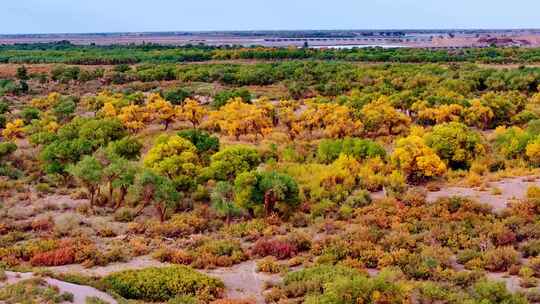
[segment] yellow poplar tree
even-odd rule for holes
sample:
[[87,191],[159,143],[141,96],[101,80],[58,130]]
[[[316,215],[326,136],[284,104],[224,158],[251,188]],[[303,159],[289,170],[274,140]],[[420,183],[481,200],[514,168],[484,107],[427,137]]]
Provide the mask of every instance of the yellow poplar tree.
[[161,123],[165,125],[165,130],[167,130],[170,124],[177,118],[179,114],[178,108],[175,107],[158,94],[151,94],[148,98],[146,108],[147,106],[147,110],[151,113],[153,118]]
[[396,147],[392,155],[392,161],[396,167],[403,172],[409,181],[414,182],[418,182],[443,175],[446,171],[446,165],[432,149],[427,146],[422,138],[413,135],[400,139],[396,142]]
[[208,113],[208,111],[195,100],[188,98],[181,107],[179,114],[181,118],[190,122],[196,128],[199,126],[204,118]]

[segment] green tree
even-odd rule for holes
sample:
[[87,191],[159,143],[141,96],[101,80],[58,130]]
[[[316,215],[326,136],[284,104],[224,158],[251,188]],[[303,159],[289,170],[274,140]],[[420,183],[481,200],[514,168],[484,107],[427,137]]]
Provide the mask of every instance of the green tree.
[[87,189],[90,199],[90,206],[93,207],[94,206],[95,196],[103,177],[103,167],[99,161],[95,157],[91,156],[85,156],[83,159],[74,165],[70,165],[67,169],[68,172],[79,181],[80,184]]
[[183,104],[184,100],[192,96],[193,94],[190,90],[185,88],[179,87],[175,88],[173,88],[168,90],[164,92],[163,97],[172,104],[175,105],[179,105]]
[[37,119],[39,119],[41,113],[39,110],[39,109],[31,107],[25,107],[21,112],[21,118],[24,120],[25,124],[30,124],[32,120]]
[[240,97],[244,103],[251,103],[251,93],[246,89],[237,89],[235,90],[227,91],[227,90],[217,93],[212,103],[211,104],[214,109],[218,109],[225,105],[230,101],[238,97]]
[[467,169],[475,158],[480,155],[486,152],[480,134],[472,130],[462,123],[454,122],[441,124],[435,126],[432,131],[425,136],[426,144],[433,149],[442,160],[446,162],[446,164],[455,169]]
[[37,134],[40,139],[39,143],[45,145],[40,154],[40,158],[43,162],[46,173],[53,173],[62,174],[67,165],[78,162],[82,156],[91,154],[99,148],[105,146],[110,142],[122,138],[126,135],[126,131],[121,123],[114,119],[101,119],[75,118],[70,122],[61,127],[56,133],[44,132]]
[[320,142],[317,151],[317,157],[321,162],[330,163],[337,159],[342,154],[354,157],[360,160],[365,159],[379,157],[384,159],[386,156],[386,152],[382,146],[375,142],[370,140],[355,138],[347,138],[343,139],[325,139]]
[[219,138],[211,135],[207,132],[197,129],[189,129],[178,132],[178,135],[183,138],[187,139],[194,144],[197,149],[199,153],[214,153],[218,151],[220,146]]
[[290,176],[276,172],[262,172],[252,171],[242,173],[236,178],[234,187],[235,195],[235,201],[238,206],[250,212],[250,214],[260,214],[262,211],[267,216],[274,212],[276,207],[284,213],[297,207],[299,203],[299,190],[296,181]]
[[115,154],[123,158],[130,160],[138,160],[140,156],[143,146],[141,142],[134,138],[130,137],[124,137],[122,139],[110,142],[107,147],[110,152]]
[[123,203],[129,187],[133,184],[137,168],[135,164],[127,159],[115,153],[116,152],[108,147],[106,149],[102,149],[96,152],[96,156],[103,166],[103,179],[106,183],[108,187],[108,202],[113,205],[114,201],[114,189],[120,189],[119,197],[115,204],[115,210],[119,208]]
[[75,111],[76,107],[76,104],[72,98],[62,98],[53,108],[53,112],[55,115],[61,121],[65,121],[69,119]]
[[16,78],[20,80],[28,80],[29,78],[28,71],[26,67],[27,66],[21,65],[23,66],[19,66],[16,71]]
[[144,165],[158,174],[166,176],[175,182],[179,187],[188,188],[194,185],[195,177],[200,173],[201,167],[196,147],[188,140],[177,135],[170,136],[166,135],[160,137],[144,158]]
[[137,213],[139,216],[147,206],[153,206],[159,214],[159,218],[161,222],[165,221],[167,215],[170,210],[174,210],[178,205],[181,197],[181,193],[177,191],[173,182],[168,178],[157,174],[149,170],[145,170],[136,177],[134,187],[134,192],[138,194],[140,198],[140,207]]
[[258,166],[261,162],[261,158],[258,151],[254,147],[242,145],[233,145],[225,148],[213,155],[211,158],[210,166],[206,168],[204,173],[205,177],[220,180],[233,180],[238,174],[252,170]]
[[233,186],[228,182],[220,181],[216,185],[212,191],[210,198],[212,203],[212,208],[221,216],[226,218],[226,222],[229,223],[231,218],[240,214],[241,210],[235,205],[234,198]]

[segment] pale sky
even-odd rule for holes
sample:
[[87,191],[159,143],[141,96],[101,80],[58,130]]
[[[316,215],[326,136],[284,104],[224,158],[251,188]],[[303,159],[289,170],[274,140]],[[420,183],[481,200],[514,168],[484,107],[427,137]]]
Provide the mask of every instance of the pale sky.
[[540,0],[343,0],[175,0],[1,0],[0,19],[0,34],[31,33],[76,33],[99,32],[162,31],[215,30],[313,29],[409,29],[425,28],[430,29],[453,28],[540,28]]

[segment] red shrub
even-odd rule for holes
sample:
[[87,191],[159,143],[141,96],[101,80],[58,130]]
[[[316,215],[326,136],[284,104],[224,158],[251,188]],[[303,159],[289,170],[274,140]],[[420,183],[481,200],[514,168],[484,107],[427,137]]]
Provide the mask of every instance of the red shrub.
[[34,266],[58,266],[72,264],[75,262],[75,251],[73,247],[64,247],[58,249],[42,253],[37,254],[33,256],[30,262]]
[[298,250],[295,245],[285,241],[280,240],[276,240],[260,239],[254,245],[252,250],[252,254],[263,257],[268,256],[273,256],[279,259],[284,259],[292,257],[298,254]]

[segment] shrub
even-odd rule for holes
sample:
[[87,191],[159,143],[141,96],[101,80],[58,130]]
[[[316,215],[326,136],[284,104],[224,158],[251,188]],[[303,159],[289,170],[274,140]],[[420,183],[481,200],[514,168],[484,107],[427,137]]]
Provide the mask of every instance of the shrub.
[[536,186],[532,185],[534,186],[529,186],[527,189],[527,198],[531,200],[536,200],[540,199],[540,187]]
[[195,129],[188,129],[190,130],[185,130],[178,132],[178,135],[183,138],[187,139],[197,148],[198,152],[202,153],[209,152],[213,153],[218,151],[220,146],[219,138],[211,135],[207,132],[201,130]]
[[250,146],[236,145],[238,146],[230,146],[223,149],[212,156],[210,166],[206,170],[204,174],[206,178],[212,178],[218,180],[231,180],[241,173],[253,170],[260,164],[261,160],[258,150]]
[[109,303],[97,297],[87,297],[85,300],[85,304],[107,304]]
[[162,248],[153,253],[153,257],[161,262],[165,262],[177,264],[181,264],[188,265],[192,263],[193,257],[185,251],[181,249]]
[[510,266],[515,265],[519,265],[520,258],[520,254],[514,248],[510,247],[499,247],[487,251],[483,254],[482,259],[483,260],[485,269],[491,271],[506,271]]
[[434,127],[433,131],[426,136],[426,144],[432,148],[439,156],[444,161],[451,167],[455,169],[464,168],[469,168],[473,160],[482,153],[485,152],[480,135],[476,132],[471,130],[464,124],[456,122],[450,122],[452,123],[441,124]]
[[246,256],[238,241],[224,240],[208,240],[192,251],[192,257],[194,255],[193,266],[197,268],[228,267],[241,262],[245,260]]
[[540,257],[533,257],[535,258],[531,258],[528,262],[528,266],[534,271],[534,275],[537,277],[540,277]]
[[236,89],[238,90],[223,91],[219,92],[214,98],[213,102],[211,104],[213,108],[218,109],[225,105],[230,101],[235,98],[240,97],[242,101],[246,103],[250,103],[251,101],[251,94],[248,90],[244,89]]
[[163,97],[172,104],[174,105],[178,105],[183,104],[184,100],[192,96],[192,92],[190,90],[180,87],[176,87],[178,88],[173,88],[168,90],[164,92]]
[[372,199],[369,191],[365,190],[360,190],[349,196],[345,202],[345,204],[353,208],[359,208],[367,206],[371,204],[372,203]]
[[302,296],[311,292],[320,292],[326,284],[331,282],[340,277],[344,277],[351,278],[360,275],[359,271],[354,269],[338,265],[321,265],[289,273],[283,278],[283,283],[289,295],[296,297]]
[[476,258],[480,258],[482,255],[481,253],[475,250],[470,249],[466,249],[458,253],[457,258],[457,262],[461,264],[465,264],[470,261]]
[[57,287],[49,285],[43,278],[32,278],[31,279],[23,280],[14,284],[6,286],[0,290],[0,302],[5,303],[58,303],[73,302],[73,294],[69,293],[60,293]]
[[264,239],[260,239],[253,245],[252,254],[263,257],[269,256],[273,256],[279,259],[284,259],[289,258],[294,256],[298,253],[298,249],[295,245],[288,242],[276,239],[272,240]]
[[480,281],[473,286],[473,297],[480,303],[497,303],[526,304],[527,302],[524,296],[517,294],[512,294],[508,291],[504,282],[498,282]]
[[525,258],[531,257],[535,257],[539,255],[540,255],[540,240],[531,240],[524,243],[521,248],[521,252],[522,252]]
[[130,222],[134,219],[136,214],[134,210],[130,208],[124,207],[123,207],[119,209],[114,213],[114,217],[115,221],[124,222]]
[[258,272],[271,273],[279,273],[286,270],[287,266],[285,265],[280,264],[274,257],[269,257],[271,258],[265,258],[258,261],[256,266]]
[[218,279],[210,277],[185,266],[170,266],[172,267],[156,268],[156,267],[137,270],[131,270],[114,273],[105,277],[104,281],[109,285],[111,289],[127,299],[139,299],[149,301],[166,301],[174,298],[178,296],[196,296],[201,299],[207,300],[211,300],[219,297],[224,286],[223,282]]
[[386,157],[386,152],[382,146],[375,142],[369,140],[354,138],[346,138],[344,139],[328,139],[322,140],[318,147],[317,154],[318,160],[325,163],[330,163],[337,159],[342,154],[354,157],[358,159],[364,159],[377,157],[384,158]]

